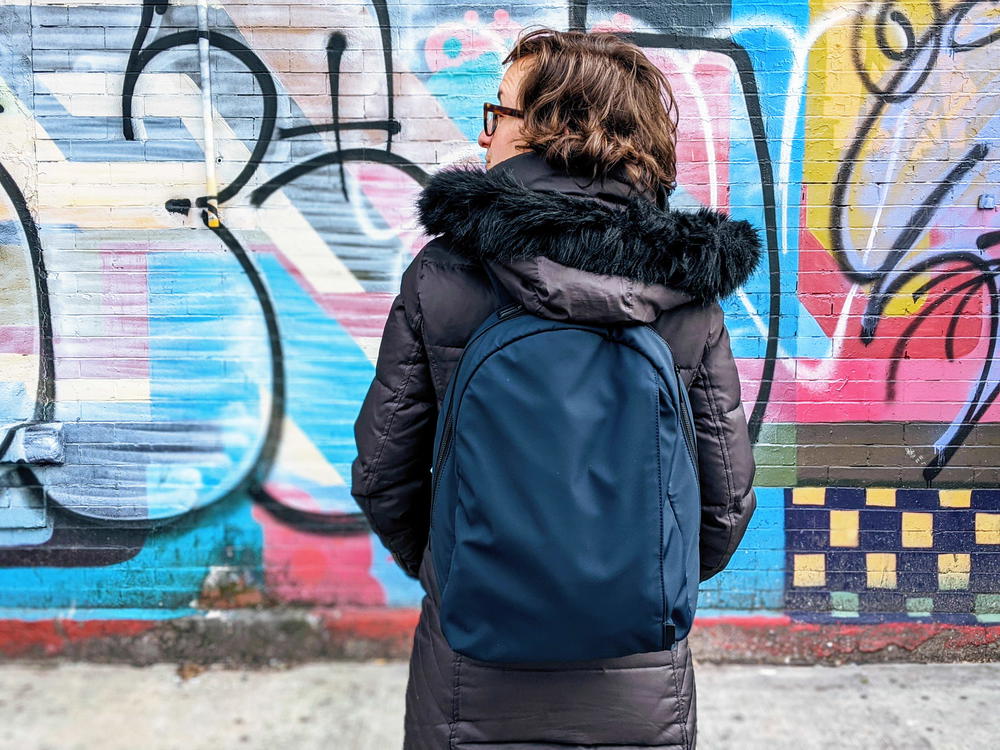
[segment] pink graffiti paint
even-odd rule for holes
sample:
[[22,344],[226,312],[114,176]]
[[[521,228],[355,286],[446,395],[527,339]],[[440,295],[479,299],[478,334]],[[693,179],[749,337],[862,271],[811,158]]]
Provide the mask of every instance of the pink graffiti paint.
[[731,181],[729,135],[732,118],[732,92],[734,85],[734,71],[720,55],[705,55],[698,60],[690,71],[680,68],[677,57],[658,50],[646,50],[647,57],[667,76],[677,106],[678,120],[676,150],[678,172],[676,180],[681,188],[698,203],[724,210],[728,208],[730,200],[728,187]]
[[501,59],[506,53],[512,41],[523,27],[511,18],[508,11],[498,8],[494,13],[492,22],[483,25],[476,10],[466,11],[461,22],[443,23],[434,27],[427,36],[424,43],[424,53],[428,69],[432,73],[448,68],[459,67],[475,60],[485,53],[496,53]]
[[[988,319],[983,294],[962,295],[951,291],[975,275],[961,274],[933,289],[920,301],[902,300],[929,312],[918,319],[911,315],[882,315],[874,340],[867,344],[861,339],[862,320],[867,298],[864,287],[854,291],[831,255],[810,230],[800,232],[798,298],[833,344],[830,357],[821,360],[797,359],[796,422],[893,421],[932,421],[949,422],[979,377],[987,346]],[[996,403],[982,416],[982,422],[1000,421],[1000,403]],[[892,388],[887,387],[894,360],[897,364]]]
[[623,13],[615,13],[610,20],[600,21],[594,24],[589,31],[594,32],[631,33],[635,31],[635,24],[634,20],[630,15]]
[[29,355],[38,353],[37,341],[38,337],[36,328],[32,326],[6,325],[0,325],[0,353]]
[[[63,321],[53,342],[57,377],[68,377],[120,379],[140,379],[149,377],[149,356],[148,295],[146,249],[142,246],[134,248],[104,248],[100,253],[101,292],[99,313],[102,330],[98,335],[78,335],[74,330],[64,328],[72,321]],[[122,326],[129,332],[123,333]]]
[[270,516],[265,510],[255,506],[252,510],[253,516],[261,526],[263,534],[263,563],[267,590],[276,600],[287,603],[296,602],[324,605],[349,605],[384,607],[386,603],[385,593],[381,585],[370,573],[373,552],[369,534],[365,532],[345,535],[324,535],[296,529]]

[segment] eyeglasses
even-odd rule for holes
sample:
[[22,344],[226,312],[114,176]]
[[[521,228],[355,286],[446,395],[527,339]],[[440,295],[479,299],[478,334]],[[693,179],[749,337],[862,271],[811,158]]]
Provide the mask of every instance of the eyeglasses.
[[483,123],[484,131],[487,136],[492,136],[495,132],[499,116],[523,117],[523,112],[519,109],[504,106],[488,102],[484,102],[483,109]]

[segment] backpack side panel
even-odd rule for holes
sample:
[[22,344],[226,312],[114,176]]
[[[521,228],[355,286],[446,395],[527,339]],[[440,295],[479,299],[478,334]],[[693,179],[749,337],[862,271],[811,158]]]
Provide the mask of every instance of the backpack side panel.
[[687,419],[690,433],[690,448],[681,440],[677,441],[668,488],[668,499],[684,537],[686,574],[683,579],[685,585],[677,591],[673,600],[679,604],[686,594],[687,602],[687,617],[675,612],[675,621],[677,625],[676,638],[682,638],[687,635],[693,623],[697,604],[700,575],[700,553],[701,495],[696,442],[693,413],[688,392],[679,374],[677,378],[679,401],[675,403],[675,408],[682,410],[677,419]]
[[700,567],[699,550],[699,536],[701,517],[701,498],[694,419],[688,392],[675,365],[672,353],[666,341],[651,326],[636,326],[623,329],[620,334],[624,342],[643,352],[655,366],[660,376],[660,392],[658,425],[660,450],[659,471],[664,513],[662,522],[663,594],[667,607],[664,621],[674,627],[675,639],[687,637],[693,623],[697,602]]

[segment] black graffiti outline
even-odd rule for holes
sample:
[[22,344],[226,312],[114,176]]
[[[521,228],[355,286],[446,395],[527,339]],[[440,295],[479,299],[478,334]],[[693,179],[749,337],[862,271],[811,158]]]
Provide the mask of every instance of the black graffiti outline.
[[[404,173],[420,185],[425,185],[430,175],[421,167],[405,157],[391,151],[391,137],[401,131],[401,123],[394,119],[391,56],[391,36],[388,30],[388,12],[385,3],[380,0],[373,0],[382,30],[383,56],[387,63],[388,118],[384,120],[365,120],[342,123],[339,116],[339,91],[340,67],[343,53],[346,49],[346,37],[340,32],[335,31],[330,34],[327,44],[327,61],[331,92],[332,123],[312,124],[279,130],[279,140],[312,133],[333,131],[335,138],[335,150],[317,155],[286,169],[252,191],[250,198],[250,204],[257,208],[275,192],[298,178],[325,166],[338,164],[343,195],[349,200],[344,165],[349,162],[377,163],[393,167]],[[258,503],[278,519],[301,530],[325,533],[347,533],[371,529],[366,516],[360,511],[331,514],[288,507],[258,487],[248,490]],[[342,149],[340,137],[341,130],[384,130],[388,136],[385,148],[363,147]]]
[[[1000,295],[996,278],[1000,263],[1000,259],[985,259],[968,252],[957,251],[933,257],[906,270],[888,288],[896,292],[919,275],[935,266],[961,262],[967,265],[966,269],[947,272],[927,282],[912,294],[914,300],[934,287],[970,270],[979,272],[978,276],[951,289],[948,296],[943,295],[928,303],[908,324],[895,346],[888,373],[887,399],[894,400],[896,375],[907,343],[916,329],[926,321],[931,313],[958,293],[968,290],[949,322],[949,331],[946,341],[946,357],[954,361],[953,337],[965,306],[980,289],[985,286],[993,310],[1000,310]],[[932,457],[924,470],[925,481],[929,484],[947,465],[1000,393],[1000,388],[994,388],[991,393],[984,395],[987,384],[984,371],[977,384],[970,402],[978,405],[959,426],[952,441]],[[988,365],[996,357],[1000,316],[993,314],[990,318],[990,329],[984,362]]]
[[[32,422],[52,422],[54,418],[55,396],[55,364],[51,310],[49,302],[48,277],[40,236],[24,195],[11,174],[0,161],[0,185],[15,210],[23,233],[26,239],[33,269],[39,336],[39,374]],[[0,446],[0,456],[4,455],[7,445]]]
[[761,178],[762,204],[767,253],[769,292],[768,330],[758,391],[748,423],[751,442],[757,444],[770,400],[777,360],[781,306],[781,276],[774,179],[771,158],[767,148],[767,138],[753,64],[747,49],[732,39],[693,36],[685,34],[635,32],[618,35],[644,48],[668,48],[684,50],[697,50],[721,54],[731,58],[740,80]]
[[[145,535],[144,529],[137,527],[116,533],[116,546],[95,545],[89,535],[107,528],[96,519],[78,515],[65,508],[49,495],[32,467],[23,463],[0,469],[0,489],[19,489],[32,495],[40,507],[45,507],[53,526],[52,535],[42,544],[0,548],[0,567],[43,566],[76,567],[116,564],[132,558],[141,550]],[[0,187],[14,209],[27,245],[32,269],[38,326],[39,374],[32,417],[16,425],[9,425],[0,444],[0,456],[5,455],[18,428],[33,424],[54,422],[55,416],[55,365],[53,328],[48,286],[48,275],[40,235],[24,194],[4,164],[0,161]]]
[[[342,147],[340,134],[344,130],[385,130],[387,134],[386,152],[391,151],[391,137],[401,132],[401,123],[392,118],[392,105],[389,106],[389,117],[385,120],[370,120],[341,123],[339,113],[339,99],[340,67],[343,54],[347,48],[347,39],[344,33],[336,31],[330,34],[327,43],[327,73],[331,88],[331,109],[332,123],[311,124],[287,128],[278,128],[278,139],[294,138],[298,136],[333,131],[335,138],[335,149],[338,153]],[[341,161],[340,168],[341,189],[344,199],[349,202],[345,170]],[[390,103],[393,99],[391,75],[387,81]]]
[[[235,178],[215,196],[201,196],[195,202],[204,225],[211,230],[233,256],[250,283],[260,306],[267,336],[271,366],[271,395],[268,413],[265,418],[264,437],[255,456],[229,493],[244,491],[253,496],[267,493],[263,488],[264,478],[269,474],[277,455],[286,405],[286,384],[283,351],[274,301],[260,271],[237,239],[220,221],[216,227],[210,219],[218,216],[211,199],[222,205],[240,191],[257,169],[270,143],[277,117],[277,91],[272,78],[263,61],[247,46],[225,34],[211,30],[205,35],[199,30],[176,32],[159,37],[143,48],[141,42],[148,31],[147,21],[151,20],[150,2],[147,0],[137,39],[125,73],[122,94],[122,121],[123,137],[127,140],[136,140],[132,122],[132,102],[139,77],[148,65],[160,54],[193,44],[206,37],[210,46],[232,55],[249,70],[260,88],[263,107],[260,129],[249,159]],[[171,199],[165,204],[168,211],[187,214],[191,207],[190,199]]]
[[[251,204],[258,207],[276,191],[294,180],[320,168],[334,164],[338,165],[343,196],[348,200],[345,164],[349,162],[373,162],[397,168],[421,186],[425,186],[430,176],[428,172],[407,158],[391,151],[391,135],[401,132],[401,123],[392,117],[394,93],[391,78],[391,70],[387,76],[388,120],[365,120],[342,123],[339,114],[339,98],[342,57],[347,48],[346,35],[335,31],[329,36],[327,44],[327,72],[331,89],[331,123],[304,126],[279,130],[279,138],[291,138],[301,135],[327,131],[333,131],[335,138],[335,147],[332,151],[320,153],[281,172],[253,191],[250,198]],[[383,130],[388,134],[384,150],[372,147],[342,148],[341,131],[350,129]],[[387,12],[383,0],[372,0],[380,19],[385,14],[385,23],[389,23]],[[383,34],[383,44],[391,44],[391,35]],[[391,47],[385,55],[391,62]]]
[[[907,39],[907,46],[901,53],[889,47],[885,33],[876,34],[877,45],[886,57],[901,63],[883,87],[869,76],[861,58],[862,24],[874,0],[867,0],[857,11],[852,31],[852,60],[860,80],[875,100],[861,122],[856,135],[843,154],[832,188],[830,214],[831,251],[845,277],[855,284],[871,284],[861,326],[860,339],[866,346],[873,343],[886,306],[904,281],[915,277],[908,272],[917,267],[925,270],[957,260],[974,259],[981,274],[976,283],[989,289],[991,339],[975,391],[975,396],[964,409],[960,423],[951,439],[922,471],[927,488],[950,461],[1000,391],[998,387],[977,405],[975,398],[980,398],[986,388],[996,344],[995,339],[1000,313],[1000,298],[994,293],[997,271],[993,262],[974,255],[949,252],[926,259],[901,272],[895,281],[882,288],[886,278],[909,253],[955,185],[985,160],[990,147],[984,142],[973,143],[961,160],[954,164],[920,204],[916,206],[879,267],[867,271],[856,268],[848,254],[844,221],[848,209],[847,192],[860,153],[887,105],[904,102],[918,91],[932,71],[943,47],[952,53],[984,47],[1000,39],[1000,30],[995,30],[972,42],[958,43],[955,39],[955,27],[983,0],[965,0],[943,12],[939,0],[931,0],[932,19],[927,30],[918,39],[914,38],[908,17],[899,9],[887,10],[894,5],[893,0],[884,0],[875,21],[880,26],[892,21],[900,25]],[[905,338],[895,348],[901,352],[922,318],[940,305],[934,304],[922,308],[904,332]],[[925,49],[928,53],[927,62],[902,93],[895,91],[912,72],[910,66]],[[988,232],[979,236],[976,243],[979,250],[996,245],[998,232]],[[887,395],[895,395],[894,377],[899,368],[890,362]],[[951,35],[945,39],[941,35],[952,20]],[[956,272],[943,274],[942,281],[952,278]],[[961,285],[950,294],[971,288]],[[948,330],[953,333],[958,325],[956,321]],[[949,344],[945,356],[955,351]],[[964,298],[959,308],[963,310],[966,302]]]
[[[739,75],[761,177],[762,200],[765,226],[769,284],[768,327],[761,375],[748,426],[751,443],[755,445],[759,439],[770,398],[777,361],[781,304],[781,276],[773,170],[763,123],[763,118],[752,60],[746,48],[731,39],[723,39],[665,32],[617,32],[618,36],[643,48],[693,50],[707,51],[725,55],[731,59]],[[573,31],[586,31],[590,0],[570,0],[567,9],[567,29]],[[624,12],[632,9],[615,6],[616,11]],[[649,11],[644,6],[639,15]]]
[[[146,38],[152,25],[154,13],[161,16],[165,14],[170,0],[143,0],[142,12],[137,32],[132,45],[126,67],[126,74],[135,67],[137,58],[141,51]],[[131,115],[123,123],[123,130],[126,140],[134,140],[134,134],[132,130]],[[131,101],[128,101],[129,107],[131,107]]]
[[[247,163],[235,178],[213,198],[220,204],[228,201],[242,189],[258,168],[271,141],[277,120],[277,91],[273,79],[262,60],[247,46],[227,35],[210,30],[207,34],[209,46],[229,53],[249,69],[260,88],[263,107],[260,130]],[[196,45],[203,34],[199,31],[181,31],[160,37],[135,55],[125,73],[122,96],[122,121],[123,135],[126,140],[136,140],[132,124],[132,101],[139,76],[148,64],[159,54],[192,44]],[[172,203],[168,209],[178,213],[181,203]]]
[[[201,210],[201,220],[234,255],[249,278],[264,312],[272,361],[272,380],[280,389],[280,395],[272,395],[271,410],[259,459],[253,462],[253,467],[236,485],[274,516],[301,530],[324,533],[348,533],[370,530],[363,512],[329,513],[306,511],[286,506],[265,489],[264,480],[273,466],[280,440],[285,400],[284,366],[275,305],[261,274],[235,236],[220,222],[218,227],[211,226],[210,215],[218,216],[210,201],[213,196],[202,196],[194,202]],[[255,172],[272,140],[277,118],[277,91],[271,73],[261,59],[246,45],[220,32],[183,31],[161,37],[146,47],[141,47],[153,18],[147,6],[160,4],[155,0],[145,0],[144,12],[123,85],[123,136],[134,139],[131,102],[139,74],[157,54],[196,42],[205,35],[210,45],[230,53],[252,72],[261,90],[265,108],[262,118],[262,127],[248,161],[236,179],[214,197],[219,205],[236,196]],[[336,95],[333,104],[334,123],[279,130],[279,139],[320,131],[334,131],[339,146],[341,129],[384,129],[387,134],[386,151],[367,148],[342,150],[310,159],[307,165],[297,164],[266,183],[270,190],[254,190],[261,202],[275,190],[308,172],[330,163],[340,163],[342,180],[345,161],[372,161],[394,166],[423,184],[429,175],[418,165],[391,152],[391,138],[402,126],[393,119],[392,54],[388,9],[384,0],[373,0],[380,27],[389,97],[387,120],[340,123]],[[328,40],[327,51],[332,93],[339,92],[340,58],[347,43],[343,34],[334,31]],[[190,199],[170,199],[166,205],[168,211],[187,215],[192,205]],[[279,367],[281,375],[280,381],[274,376]]]
[[395,167],[421,185],[425,184],[428,178],[425,170],[411,161],[395,153],[366,147],[326,152],[310,158],[280,173],[255,189],[251,194],[250,203],[257,208],[274,193],[297,178],[323,167],[334,164],[341,165],[351,162],[373,162]]
[[[340,166],[342,189],[346,195],[344,164],[350,161],[374,161],[398,168],[420,184],[425,184],[429,176],[421,167],[391,152],[391,136],[399,132],[400,124],[393,119],[392,60],[391,39],[387,9],[383,0],[372,0],[380,20],[389,97],[387,120],[340,123],[338,108],[340,60],[346,46],[346,38],[339,32],[332,32],[327,43],[328,69],[331,85],[333,123],[279,130],[279,140],[313,132],[334,131],[337,149],[319,154],[289,168],[254,190],[250,198],[252,205],[259,206],[278,189],[309,172],[333,164]],[[768,403],[777,356],[778,325],[780,321],[780,259],[778,255],[773,179],[769,156],[763,141],[763,120],[751,62],[746,50],[732,41],[667,34],[631,34],[626,36],[641,46],[672,46],[684,49],[703,49],[729,55],[739,71],[747,98],[748,115],[754,134],[765,199],[764,204],[768,248],[770,287],[769,331],[759,391],[749,422],[752,441],[757,442]],[[157,54],[170,46],[193,43],[203,35],[199,32],[179,32],[162,38],[131,56],[123,99],[123,128],[131,119],[131,98],[139,72]],[[268,90],[262,78],[273,84],[269,71],[252,51],[224,34],[209,31],[209,46],[241,48],[243,64],[253,71],[263,92]],[[370,148],[341,149],[340,129],[384,129],[388,135],[385,150]],[[231,197],[242,187],[253,173],[269,143],[273,129],[263,138],[263,128],[255,148],[239,177],[218,196],[219,204]],[[588,4],[577,0],[569,9],[578,22],[585,25]],[[168,201],[168,210],[183,212],[190,210],[190,200]],[[227,231],[223,241],[229,248],[235,240]],[[144,9],[144,21],[152,18],[152,12]],[[146,0],[146,5],[158,5],[157,0]],[[203,211],[203,220],[208,227],[207,215]],[[144,38],[147,28],[139,31]]]

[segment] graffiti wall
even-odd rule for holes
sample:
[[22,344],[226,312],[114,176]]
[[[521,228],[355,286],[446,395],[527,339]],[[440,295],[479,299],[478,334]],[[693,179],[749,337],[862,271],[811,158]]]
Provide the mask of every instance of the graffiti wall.
[[729,570],[702,586],[703,617],[766,617],[783,622],[1000,624],[1000,279],[1000,11],[991,0],[884,2],[689,3],[446,4],[413,2],[120,0],[98,2],[0,1],[0,620],[159,620],[253,606],[416,608],[422,594],[368,529],[348,491],[354,418],[371,379],[382,327],[402,272],[424,242],[412,202],[429,175],[447,164],[480,162],[481,106],[497,89],[503,58],[521,29],[533,25],[620,32],[640,45],[667,75],[680,108],[678,181],[671,208],[718,207],[763,229],[767,257],[759,274],[725,304],[757,458],[758,514]]

